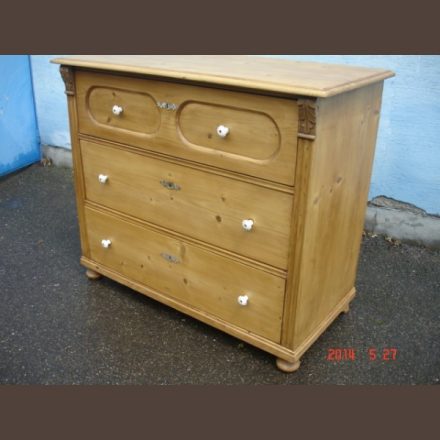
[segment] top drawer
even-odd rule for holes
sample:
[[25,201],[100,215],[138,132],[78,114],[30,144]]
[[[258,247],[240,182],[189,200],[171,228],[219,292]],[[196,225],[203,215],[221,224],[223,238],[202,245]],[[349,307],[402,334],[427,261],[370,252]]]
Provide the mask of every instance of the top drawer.
[[178,157],[293,186],[297,143],[297,106],[294,100],[173,83],[84,71],[78,70],[76,74],[77,106],[80,132],[86,134]]

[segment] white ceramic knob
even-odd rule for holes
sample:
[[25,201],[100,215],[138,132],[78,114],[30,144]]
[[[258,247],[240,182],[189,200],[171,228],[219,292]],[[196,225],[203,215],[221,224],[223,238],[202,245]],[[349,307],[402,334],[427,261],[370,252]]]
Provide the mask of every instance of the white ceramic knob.
[[111,245],[111,240],[107,239],[104,239],[101,241],[102,247],[107,248],[109,248]]
[[253,229],[254,221],[251,219],[246,219],[242,221],[242,225],[243,229],[247,231],[251,231]]
[[246,306],[248,303],[249,299],[247,295],[242,295],[238,296],[238,303],[242,306]]
[[221,125],[217,127],[217,133],[220,137],[225,138],[229,133],[229,128],[223,125]]
[[108,180],[108,176],[106,175],[100,174],[98,177],[98,179],[100,183],[105,184]]
[[122,107],[118,105],[114,105],[112,109],[112,111],[114,115],[118,116],[123,112],[123,108]]

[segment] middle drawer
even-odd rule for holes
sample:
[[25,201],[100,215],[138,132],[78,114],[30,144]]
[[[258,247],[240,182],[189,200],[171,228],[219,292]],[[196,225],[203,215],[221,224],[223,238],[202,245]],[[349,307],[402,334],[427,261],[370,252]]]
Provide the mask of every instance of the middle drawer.
[[[288,243],[293,195],[184,166],[141,155],[115,147],[82,140],[81,147],[84,175],[86,199],[93,202],[233,252],[282,269],[287,269]],[[253,221],[250,231],[243,227],[243,220]],[[249,228],[251,221],[244,225]]]

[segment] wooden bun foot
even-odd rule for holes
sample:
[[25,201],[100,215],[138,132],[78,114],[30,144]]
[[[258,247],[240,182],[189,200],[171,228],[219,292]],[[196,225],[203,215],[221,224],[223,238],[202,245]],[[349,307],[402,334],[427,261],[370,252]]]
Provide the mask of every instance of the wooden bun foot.
[[282,371],[286,373],[294,372],[295,371],[300,367],[300,361],[298,360],[294,362],[289,362],[283,359],[277,358],[276,361],[277,368]]
[[350,303],[347,303],[343,309],[342,310],[343,314],[344,312],[345,314],[349,312],[350,308]]
[[100,278],[101,278],[101,274],[98,273],[90,269],[87,269],[86,271],[86,275],[88,279],[92,280],[96,280]]

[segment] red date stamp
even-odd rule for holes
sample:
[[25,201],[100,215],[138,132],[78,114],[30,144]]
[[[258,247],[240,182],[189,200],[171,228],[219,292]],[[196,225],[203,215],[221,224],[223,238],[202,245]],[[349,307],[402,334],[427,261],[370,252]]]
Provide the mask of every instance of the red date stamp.
[[[326,360],[331,361],[355,361],[358,356],[357,350],[354,348],[329,348],[327,353]],[[371,361],[381,360],[384,361],[394,361],[397,359],[398,349],[396,348],[387,348],[379,349],[372,347],[374,348],[368,348],[367,352],[368,358]]]
[[380,360],[387,361],[394,361],[397,359],[397,355],[398,351],[396,348],[384,348],[380,351],[375,348],[369,348],[368,350],[368,354],[370,361]]
[[353,348],[330,348],[328,349],[327,358],[325,358],[329,361],[338,361],[347,360],[354,361],[356,358],[356,350]]

